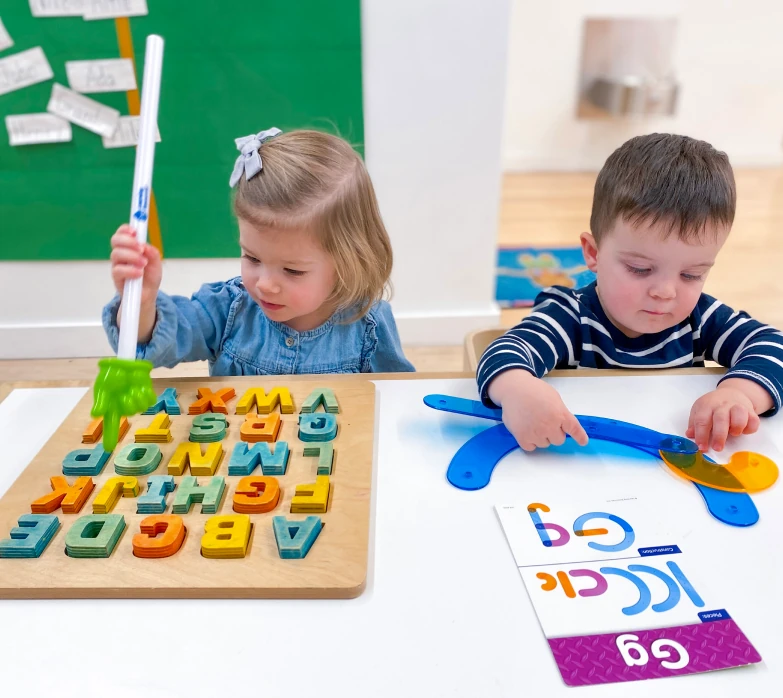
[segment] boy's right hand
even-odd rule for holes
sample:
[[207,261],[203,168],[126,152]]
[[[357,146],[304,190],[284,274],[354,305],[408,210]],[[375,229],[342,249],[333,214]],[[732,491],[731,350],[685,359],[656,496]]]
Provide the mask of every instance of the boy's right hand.
[[126,224],[121,226],[111,238],[111,271],[113,280],[118,293],[122,296],[126,280],[138,278],[143,276],[141,300],[142,306],[154,305],[162,278],[162,264],[160,254],[154,246],[147,244],[142,245],[137,239],[135,230]]
[[494,403],[501,406],[503,422],[523,450],[528,451],[564,443],[567,435],[571,435],[580,446],[585,446],[588,442],[588,436],[576,417],[568,410],[558,392],[550,385],[522,369],[511,369],[502,373],[489,384],[489,397]]

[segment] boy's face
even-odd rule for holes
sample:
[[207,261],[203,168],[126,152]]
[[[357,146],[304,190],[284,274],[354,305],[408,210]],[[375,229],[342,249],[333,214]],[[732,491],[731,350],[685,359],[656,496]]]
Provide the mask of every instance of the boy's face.
[[627,336],[633,337],[662,331],[676,325],[689,316],[697,304],[708,273],[727,238],[729,229],[709,222],[700,240],[693,243],[681,241],[675,232],[667,236],[668,225],[659,222],[655,226],[644,222],[635,226],[619,217],[613,228],[602,236],[599,249],[591,233],[582,233],[581,240],[586,264],[597,275],[599,296],[603,309],[613,324]]

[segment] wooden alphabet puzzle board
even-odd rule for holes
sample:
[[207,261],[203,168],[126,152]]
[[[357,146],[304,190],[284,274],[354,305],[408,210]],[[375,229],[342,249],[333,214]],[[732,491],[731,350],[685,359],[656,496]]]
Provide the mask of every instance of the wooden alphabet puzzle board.
[[[0,598],[353,598],[364,590],[367,570],[376,388],[368,381],[291,380],[245,378],[155,381],[159,412],[129,417],[130,427],[102,465],[94,452],[102,443],[83,443],[83,435],[91,424],[92,392],[87,393],[0,501],[0,541],[24,538],[22,517],[32,518],[56,528],[40,556],[15,559],[0,556]],[[285,544],[301,540],[298,524],[316,515],[323,527],[308,527],[312,544],[301,559],[282,558]],[[150,516],[149,502],[155,500],[152,484],[173,480],[174,490],[158,487],[159,502],[165,499],[164,526],[140,528]],[[89,555],[99,538],[108,539],[109,557],[74,557],[66,553],[67,544],[85,544]],[[150,440],[164,438],[168,428],[172,440],[157,443],[161,456],[156,465]],[[54,476],[71,489],[63,500],[50,482]],[[144,550],[153,555],[176,551],[166,557],[139,557],[135,552]],[[283,542],[279,551],[273,523],[280,516],[278,534]],[[292,500],[299,485],[302,489],[292,514]],[[98,473],[87,477],[80,471],[94,466]],[[151,426],[161,427],[158,435],[143,432]],[[253,458],[256,445],[265,458]],[[79,478],[85,486],[80,492],[74,486]],[[319,490],[327,511],[318,504]],[[328,397],[331,388],[338,407]],[[259,506],[273,509],[257,514]]]

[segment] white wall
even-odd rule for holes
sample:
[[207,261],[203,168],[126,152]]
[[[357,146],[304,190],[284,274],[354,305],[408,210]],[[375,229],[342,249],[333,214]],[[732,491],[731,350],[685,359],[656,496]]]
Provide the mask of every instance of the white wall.
[[403,341],[435,344],[460,343],[468,331],[498,324],[500,314],[494,299],[495,261],[501,177],[501,150],[510,0],[363,0],[365,127],[367,160],[395,251],[395,312]]
[[[728,153],[735,166],[763,166],[783,164],[783,3],[778,0],[628,0],[512,0],[512,11],[503,163],[506,170],[598,170],[612,150],[634,135],[656,131],[681,133],[704,139]],[[676,116],[604,121],[577,120],[575,116],[584,18],[671,17],[679,19],[674,56],[675,74],[682,88]]]
[[[467,331],[499,323],[499,311],[494,301],[494,260],[498,215],[509,0],[363,0],[365,127],[367,160],[395,249],[395,311],[403,342],[429,344],[460,343]],[[100,308],[114,294],[106,262],[0,263],[0,358],[105,355],[109,350],[100,325]],[[238,274],[238,260],[168,260],[165,265],[163,289],[170,293],[190,294],[202,283]]]
[[[101,309],[115,295],[108,262],[0,262],[0,359],[19,358],[42,358],[103,356],[112,354],[101,324]],[[233,259],[165,260],[163,289],[168,292],[189,295],[206,281],[231,278],[239,274],[239,258]]]

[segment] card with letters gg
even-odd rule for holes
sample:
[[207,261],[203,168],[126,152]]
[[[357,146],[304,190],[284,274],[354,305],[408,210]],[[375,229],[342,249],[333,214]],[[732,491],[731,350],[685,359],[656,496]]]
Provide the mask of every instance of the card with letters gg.
[[725,669],[761,662],[759,654],[720,601],[710,596],[700,578],[697,564],[688,556],[686,544],[671,532],[658,510],[635,498],[608,500],[586,498],[587,505],[564,501],[531,501],[525,506],[496,505],[496,511],[544,633],[566,685],[575,686],[632,681]]

